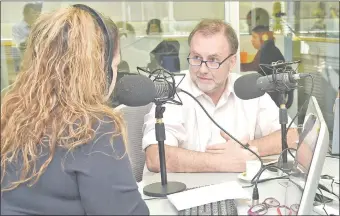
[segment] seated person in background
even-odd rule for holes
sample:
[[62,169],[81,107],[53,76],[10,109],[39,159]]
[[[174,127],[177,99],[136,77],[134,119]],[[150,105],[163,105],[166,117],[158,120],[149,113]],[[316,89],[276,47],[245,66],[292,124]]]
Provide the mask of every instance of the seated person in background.
[[[275,45],[275,39],[272,31],[269,31],[269,27],[260,25],[255,27],[252,31],[252,39],[251,41],[254,48],[258,50],[254,58],[253,62],[249,63],[241,63],[241,72],[252,71],[256,71],[262,75],[262,76],[271,75],[274,73],[271,69],[264,66],[260,66],[260,64],[265,64],[270,65],[273,63],[280,61],[285,62],[285,59],[281,52]],[[290,108],[293,102],[294,96],[294,90],[292,90],[287,93],[286,98],[286,108]],[[279,92],[269,92],[269,94],[277,106],[279,107],[281,103],[280,98],[281,97]]]
[[36,3],[29,3],[24,6],[23,13],[23,20],[20,22],[14,25],[12,29],[12,36],[14,41],[21,52],[25,52],[24,51],[26,47],[26,41],[30,32],[31,27],[32,25],[37,19],[41,13],[42,8],[42,4]]
[[147,27],[146,34],[149,35],[158,35],[162,33],[163,31],[161,25],[161,21],[158,19],[152,19],[148,22]]
[[[199,100],[213,118],[227,131],[243,143],[249,143],[250,147],[258,151],[261,156],[281,153],[281,136],[279,120],[279,110],[267,94],[259,98],[248,100],[241,100],[235,95],[233,84],[240,75],[231,72],[236,62],[236,55],[238,48],[238,40],[234,28],[220,20],[207,19],[200,22],[191,33],[189,39],[190,53],[188,57],[189,67],[189,72],[179,87],[190,93]],[[166,133],[165,147],[166,167],[169,172],[244,172],[246,161],[256,159],[254,155],[242,147],[219,130],[204,113],[198,104],[191,98],[182,92],[178,94],[183,102],[183,106],[169,104],[165,105],[164,121]],[[155,106],[145,117],[143,144],[143,148],[146,153],[146,164],[149,171],[159,172],[159,161],[158,146],[155,137]],[[295,129],[290,129],[287,135],[287,142],[290,147],[294,147],[297,139],[297,133]]]
[[[260,63],[263,64],[271,64],[272,62],[276,62],[280,60],[284,61],[284,58],[282,54],[279,49],[275,46],[273,32],[269,31],[269,27],[259,25],[252,29],[252,37],[251,42],[253,46],[256,50],[258,50],[252,62],[248,63],[241,63],[241,72],[254,71],[256,71],[263,75],[268,75],[270,74],[265,74],[261,69],[259,65]],[[265,72],[268,73],[267,69]]]
[[103,18],[108,30],[109,37],[113,40],[112,59],[107,59],[106,51],[108,42],[102,40],[104,35],[97,22],[87,10],[77,7],[59,8],[51,13],[41,16],[33,26],[24,57],[22,70],[13,86],[5,96],[1,108],[1,215],[14,215],[18,214],[29,215],[136,215],[150,214],[148,209],[140,194],[130,164],[125,145],[126,141],[126,131],[121,115],[108,106],[108,100],[116,83],[117,66],[120,61],[118,31],[114,23],[108,18]]

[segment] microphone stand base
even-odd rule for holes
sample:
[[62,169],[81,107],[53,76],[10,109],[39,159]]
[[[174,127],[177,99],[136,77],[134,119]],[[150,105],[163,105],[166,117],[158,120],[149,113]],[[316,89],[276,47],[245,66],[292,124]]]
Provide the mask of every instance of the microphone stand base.
[[166,197],[167,195],[175,193],[184,191],[186,189],[186,185],[184,183],[178,182],[166,182],[168,183],[164,185],[163,186],[161,182],[156,182],[158,183],[153,183],[144,187],[143,189],[143,193],[148,196],[155,197]]

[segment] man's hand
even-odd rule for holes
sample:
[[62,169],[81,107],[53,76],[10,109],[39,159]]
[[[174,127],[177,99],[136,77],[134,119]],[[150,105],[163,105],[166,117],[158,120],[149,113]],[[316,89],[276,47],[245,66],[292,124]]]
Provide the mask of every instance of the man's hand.
[[[226,134],[222,131],[221,130],[221,135],[226,141],[225,143],[217,144],[209,146],[206,148],[206,152],[209,153],[224,153],[224,151],[229,150],[229,151],[233,149],[231,148],[243,148],[241,145],[232,139]],[[245,137],[239,141],[241,142],[241,143],[246,145],[249,141],[249,137]],[[249,147],[252,148],[253,151],[253,147]]]
[[[206,148],[206,153],[218,154],[215,157],[219,157],[221,162],[218,166],[222,166],[221,171],[225,170],[229,170],[232,168],[228,167],[224,168],[223,165],[226,164],[231,164],[229,163],[223,162],[227,160],[228,160],[233,162],[233,166],[235,166],[231,169],[236,172],[240,172],[245,171],[246,165],[245,161],[250,160],[255,160],[257,157],[249,151],[245,149],[239,144],[232,140],[228,135],[223,132],[221,132],[221,136],[226,140],[226,143],[218,144],[213,145]],[[248,138],[243,138],[240,142],[244,144],[247,144],[249,140],[249,136]],[[248,147],[251,149],[257,153],[258,153],[256,147]]]

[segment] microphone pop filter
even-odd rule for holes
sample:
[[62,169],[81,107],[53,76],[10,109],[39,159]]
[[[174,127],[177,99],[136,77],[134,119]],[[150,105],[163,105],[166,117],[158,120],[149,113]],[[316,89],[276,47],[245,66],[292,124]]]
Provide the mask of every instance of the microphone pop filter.
[[123,104],[127,106],[137,107],[138,106],[143,106],[153,102],[156,96],[156,91],[155,86],[152,80],[147,77],[140,75],[127,75],[123,77],[117,82],[116,91],[116,96],[120,104]]
[[243,75],[236,80],[234,84],[235,95],[241,99],[246,100],[257,98],[263,96],[265,93],[266,92],[257,87],[257,80],[262,76],[258,73],[252,73],[250,74]]

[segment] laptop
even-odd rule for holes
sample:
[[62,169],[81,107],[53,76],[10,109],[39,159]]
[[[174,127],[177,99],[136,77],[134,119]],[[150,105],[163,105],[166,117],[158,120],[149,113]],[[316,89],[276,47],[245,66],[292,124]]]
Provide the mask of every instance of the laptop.
[[316,98],[312,96],[309,102],[304,123],[304,127],[307,127],[307,122],[310,122],[310,118],[314,119],[314,123],[297,150],[294,164],[293,173],[289,178],[285,196],[285,204],[289,207],[295,204],[299,205],[297,215],[311,215],[313,212],[313,206],[316,193],[321,174],[328,149],[329,145],[329,132]]

